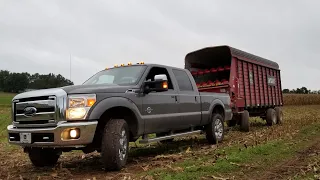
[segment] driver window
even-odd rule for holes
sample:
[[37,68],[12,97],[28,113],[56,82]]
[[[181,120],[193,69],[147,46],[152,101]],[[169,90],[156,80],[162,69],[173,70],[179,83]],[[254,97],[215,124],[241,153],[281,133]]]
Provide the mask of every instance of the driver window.
[[165,74],[167,76],[168,82],[168,89],[174,90],[172,89],[174,89],[173,86],[170,76],[166,68],[154,67],[149,71],[149,72],[145,80],[148,81],[154,81],[155,74],[156,75]]

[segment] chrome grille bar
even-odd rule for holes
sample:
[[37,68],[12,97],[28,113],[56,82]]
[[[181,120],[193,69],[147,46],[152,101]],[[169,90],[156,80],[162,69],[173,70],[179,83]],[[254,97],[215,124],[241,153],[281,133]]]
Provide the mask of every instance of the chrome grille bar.
[[36,113],[34,116],[30,117],[23,114],[16,114],[16,121],[31,121],[48,120],[55,120],[55,112],[42,112],[40,113]]
[[[14,102],[14,115],[15,119],[14,120],[14,124],[19,127],[19,126],[23,127],[30,126],[37,126],[46,125],[51,126],[54,124],[56,124],[55,119],[56,121],[56,114],[57,104],[55,96],[47,96],[46,98],[42,97],[41,96],[41,100],[37,100],[39,99],[39,97],[29,98],[28,101],[24,101],[20,102],[21,101]],[[30,115],[25,113],[25,109],[29,107],[36,108],[36,112]]]
[[[17,95],[13,98],[12,103],[12,114],[13,126],[19,128],[38,128],[55,127],[61,121],[65,121],[65,116],[67,93],[63,89],[59,88],[54,88],[52,89],[45,89],[26,92]],[[28,110],[33,109],[32,112]]]

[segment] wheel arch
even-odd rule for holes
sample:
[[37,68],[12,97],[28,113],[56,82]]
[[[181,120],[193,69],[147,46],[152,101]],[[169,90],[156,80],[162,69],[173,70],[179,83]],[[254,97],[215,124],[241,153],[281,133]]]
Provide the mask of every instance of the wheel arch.
[[210,121],[211,120],[214,113],[218,113],[222,115],[223,119],[224,122],[225,114],[225,107],[223,103],[220,99],[216,99],[212,101],[210,108],[210,115],[208,121],[209,123]]
[[144,124],[141,118],[141,116],[138,107],[130,100],[126,98],[120,97],[114,97],[110,98],[107,98],[99,102],[93,109],[88,118],[90,120],[98,120],[98,124],[95,132],[94,143],[100,143],[101,141],[101,133],[103,133],[103,130],[105,125],[109,120],[114,119],[124,119],[127,123],[129,127],[130,135],[130,140],[132,141],[143,132]]

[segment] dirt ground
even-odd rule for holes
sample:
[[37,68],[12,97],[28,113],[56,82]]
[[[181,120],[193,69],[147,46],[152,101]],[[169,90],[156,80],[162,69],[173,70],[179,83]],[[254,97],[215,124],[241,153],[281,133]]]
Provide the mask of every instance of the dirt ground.
[[300,151],[298,151],[294,157],[281,161],[271,166],[267,166],[260,170],[254,170],[244,171],[240,173],[242,174],[237,174],[236,179],[249,179],[270,180],[287,179],[291,179],[295,178],[300,179],[299,177],[300,175],[304,176],[308,173],[319,173],[319,175],[312,178],[316,178],[320,179],[320,137],[312,140],[307,147]]
[[267,169],[258,176],[256,176],[257,178],[262,179],[282,179],[286,177],[290,177],[293,175],[297,176],[297,175],[301,174],[305,174],[310,171],[319,171],[317,170],[320,166],[320,158],[319,160],[320,152],[320,138],[319,138],[313,142],[312,145],[302,151],[296,153],[298,154],[293,158],[280,163],[273,166]]
[[[86,179],[150,179],[154,179],[154,177],[142,175],[140,174],[160,167],[164,167],[176,171],[180,171],[170,166],[172,163],[180,162],[197,157],[205,156],[206,154],[215,153],[216,149],[241,145],[247,147],[265,143],[272,140],[290,138],[297,134],[302,127],[314,123],[318,123],[320,118],[319,106],[314,106],[310,107],[292,107],[286,108],[284,113],[286,122],[283,125],[268,127],[260,120],[253,120],[251,124],[251,129],[249,133],[244,133],[237,130],[239,129],[228,129],[224,142],[216,146],[208,145],[203,136],[195,136],[188,138],[179,139],[169,144],[153,144],[149,146],[141,147],[131,146],[128,164],[121,172],[105,172],[100,161],[99,154],[95,153],[84,155],[80,152],[74,152],[64,153],[61,157],[56,167],[52,168],[34,168],[31,164],[26,154],[19,148],[10,146],[5,142],[0,143],[0,180],[9,179]],[[314,168],[319,168],[320,161],[312,159],[315,158],[319,159],[320,149],[320,138],[312,140],[307,148],[302,151],[296,153],[294,158],[283,161],[270,167],[266,167],[262,170],[247,171],[247,176],[243,176],[234,172],[236,179],[247,179],[246,177],[250,177],[249,179],[285,179],[294,175],[300,175],[314,170]]]

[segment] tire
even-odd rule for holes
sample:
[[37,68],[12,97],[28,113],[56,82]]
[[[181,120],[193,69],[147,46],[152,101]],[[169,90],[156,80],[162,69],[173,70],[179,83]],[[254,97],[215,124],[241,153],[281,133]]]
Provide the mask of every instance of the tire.
[[219,114],[213,114],[211,123],[206,126],[205,128],[206,134],[206,138],[210,144],[215,144],[219,143],[223,141],[225,128],[224,125],[223,117]]
[[249,114],[250,113],[246,110],[245,109],[241,115],[240,128],[241,131],[245,132],[249,132],[250,130]]
[[[160,137],[168,135],[168,133],[163,132],[161,133],[156,133],[156,137]],[[170,138],[172,139],[168,139],[160,141],[162,143],[168,143],[173,142],[174,138]]]
[[112,119],[106,123],[102,137],[101,153],[101,157],[105,170],[115,171],[119,171],[120,170],[126,165],[128,156],[129,148],[129,130],[128,125],[125,120],[121,119]]
[[37,167],[51,167],[55,166],[61,154],[61,151],[58,151],[53,149],[49,149],[43,148],[45,149],[37,148],[32,148],[28,150],[28,152],[29,158],[34,166]]
[[267,125],[270,126],[271,126],[277,123],[277,119],[276,112],[274,109],[270,108],[267,110],[266,117]]
[[277,124],[282,124],[283,122],[283,112],[281,108],[279,107],[277,107],[275,108],[277,120]]

